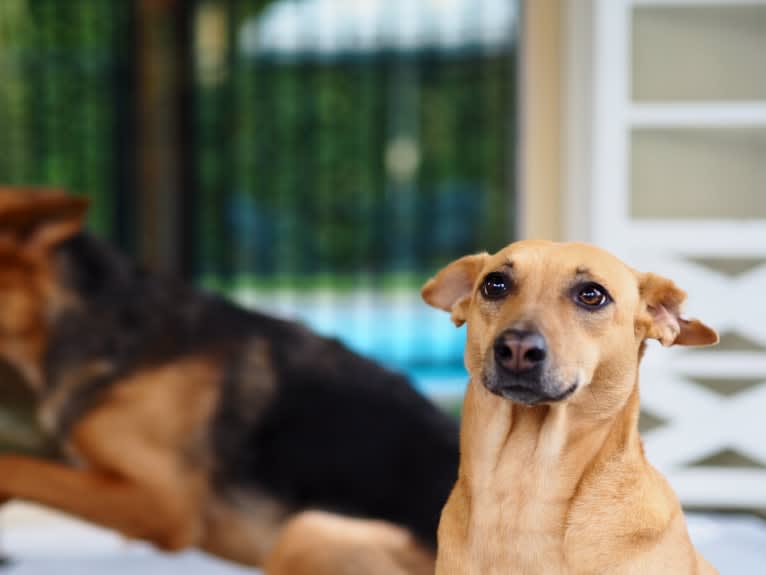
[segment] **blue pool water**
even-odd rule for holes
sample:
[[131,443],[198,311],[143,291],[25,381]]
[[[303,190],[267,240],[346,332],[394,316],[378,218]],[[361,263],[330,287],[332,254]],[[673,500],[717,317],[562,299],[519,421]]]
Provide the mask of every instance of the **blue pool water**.
[[457,328],[450,322],[449,314],[426,305],[416,292],[386,294],[372,293],[335,294],[329,293],[303,297],[291,297],[287,294],[260,295],[249,292],[240,292],[234,297],[242,303],[265,312],[301,321],[322,334],[338,338],[351,348],[366,356],[373,358],[390,368],[407,374],[418,389],[430,395],[458,395],[463,393],[467,379],[462,360],[465,341],[465,327]]

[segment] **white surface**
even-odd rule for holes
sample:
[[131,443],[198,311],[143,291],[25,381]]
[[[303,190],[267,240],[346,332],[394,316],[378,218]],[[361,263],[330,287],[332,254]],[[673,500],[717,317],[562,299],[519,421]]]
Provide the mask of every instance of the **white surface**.
[[743,515],[723,516],[687,514],[687,521],[692,539],[700,552],[724,575],[761,575],[766,572],[766,522],[757,518]]
[[467,46],[480,46],[485,50],[505,47],[513,36],[517,17],[515,3],[504,0],[424,0],[416,2],[409,0],[281,0],[268,6],[260,17],[247,20],[240,30],[240,48],[246,55],[291,55],[305,53],[325,56],[346,53],[358,54],[383,50],[415,50],[427,48],[458,49]]
[[[0,513],[0,524],[2,528],[2,551],[12,559],[10,567],[0,569],[0,575],[82,575],[119,574],[163,575],[177,573],[188,575],[232,575],[259,574],[257,570],[248,569],[220,561],[199,552],[188,552],[172,555],[157,552],[147,545],[127,541],[114,534],[68,518],[64,516],[43,511],[38,508],[13,503]],[[687,514],[688,526],[693,540],[702,554],[718,568],[722,574],[761,575],[766,571],[766,521],[746,515],[707,515]]]
[[738,102],[734,104],[726,103],[701,104],[697,103],[634,104],[629,109],[629,121],[632,126],[645,128],[688,127],[696,128],[703,127],[752,127],[766,125],[766,104],[761,102],[745,103]]
[[0,514],[0,551],[11,559],[10,566],[0,568],[0,575],[90,575],[115,574],[167,575],[177,573],[188,575],[229,575],[260,574],[256,569],[248,569],[219,560],[201,552],[193,551],[176,554],[160,553],[147,544],[127,540],[116,534],[38,507],[24,504],[12,503],[3,508]]

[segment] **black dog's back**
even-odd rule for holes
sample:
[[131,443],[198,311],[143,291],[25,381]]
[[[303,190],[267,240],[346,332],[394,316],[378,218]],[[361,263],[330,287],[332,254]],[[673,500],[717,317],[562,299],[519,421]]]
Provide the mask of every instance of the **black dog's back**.
[[[224,497],[229,490],[257,489],[293,509],[318,508],[364,517],[383,519],[408,527],[423,541],[433,547],[441,509],[456,478],[458,462],[458,425],[410,387],[407,380],[356,354],[337,341],[318,336],[301,325],[239,308],[220,298],[144,272],[105,245],[84,233],[59,246],[60,280],[76,293],[82,304],[59,319],[54,326],[46,364],[47,379],[52,389],[71,364],[103,358],[115,366],[114,372],[84,385],[65,407],[60,419],[62,433],[85,411],[96,405],[106,390],[131,371],[149,363],[165,363],[186,355],[217,350],[227,365],[218,407],[210,433],[215,486]],[[269,374],[253,372],[248,357],[255,342],[264,340]],[[253,379],[273,377],[273,391],[252,401]]]
[[353,353],[336,341],[324,340],[304,346],[299,341],[275,343],[274,358],[279,383],[274,400],[252,428],[241,432],[249,438],[241,453],[229,457],[226,471],[232,483],[254,483],[299,508],[313,507],[387,520],[408,526],[424,541],[434,546],[439,514],[456,477],[458,458],[458,434],[456,424],[413,390],[405,379]]

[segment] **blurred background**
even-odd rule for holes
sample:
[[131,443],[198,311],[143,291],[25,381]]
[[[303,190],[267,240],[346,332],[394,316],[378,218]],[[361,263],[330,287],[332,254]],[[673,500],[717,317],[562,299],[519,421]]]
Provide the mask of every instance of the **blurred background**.
[[[298,319],[411,376],[414,385],[457,414],[466,379],[462,364],[463,331],[419,301],[419,285],[442,265],[466,253],[496,249],[519,237],[586,240],[603,245],[637,267],[669,275],[690,293],[689,310],[721,331],[722,344],[709,350],[649,350],[644,366],[642,426],[650,459],[666,473],[688,509],[719,513],[689,516],[693,536],[705,554],[725,572],[758,573],[766,557],[766,465],[766,263],[766,0],[1,0],[0,5],[0,183],[59,186],[93,199],[89,228],[149,265],[269,312]],[[44,548],[58,561],[69,540],[52,533],[40,547],[41,525],[63,525],[36,511],[16,507],[5,512],[7,548],[26,558],[12,572],[45,572]],[[32,422],[30,400],[10,375],[1,378],[0,443],[8,450],[42,451],[46,446]],[[114,571],[115,539],[80,526],[75,544],[107,553],[103,571]],[[166,572],[180,564],[133,549],[121,565]],[[194,569],[202,560],[194,555],[183,568]]]

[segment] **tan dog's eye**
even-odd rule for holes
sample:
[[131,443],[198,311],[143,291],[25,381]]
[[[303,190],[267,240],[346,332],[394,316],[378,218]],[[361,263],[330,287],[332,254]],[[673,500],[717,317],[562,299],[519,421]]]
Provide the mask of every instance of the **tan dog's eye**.
[[579,305],[588,309],[598,309],[609,303],[611,299],[605,288],[595,283],[589,283],[576,289],[576,301]]
[[503,298],[509,293],[511,286],[511,279],[506,275],[499,272],[494,272],[487,275],[483,281],[481,288],[481,292],[484,297],[491,300]]

